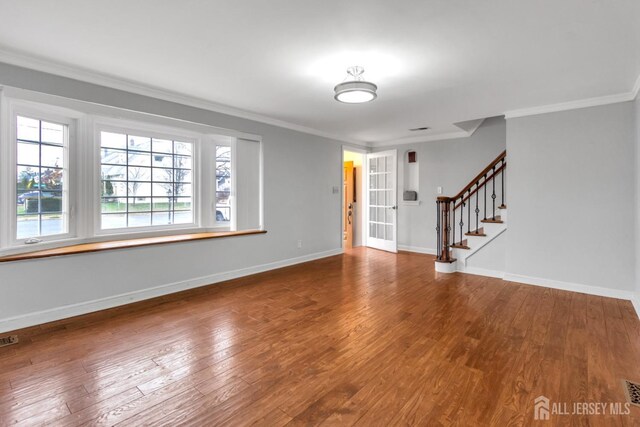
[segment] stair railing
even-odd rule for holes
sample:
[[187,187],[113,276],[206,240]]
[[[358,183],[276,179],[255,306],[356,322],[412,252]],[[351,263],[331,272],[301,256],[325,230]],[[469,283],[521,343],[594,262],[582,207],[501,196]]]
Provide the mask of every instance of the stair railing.
[[[495,216],[496,208],[505,208],[505,180],[507,161],[506,163],[506,149],[459,192],[454,197],[440,196],[436,199],[437,211],[437,222],[436,226],[437,240],[437,254],[436,261],[449,263],[456,261],[451,255],[451,247],[464,247],[464,236],[482,235],[480,222],[496,222],[500,220]],[[500,177],[499,185],[501,204],[496,207],[496,200],[499,196],[496,192],[496,179]],[[475,228],[472,232],[472,205],[475,219]],[[489,187],[491,201],[487,202],[487,193]],[[484,218],[480,220],[481,210]],[[487,208],[491,209],[488,217]],[[455,242],[458,235],[459,241]],[[459,218],[458,224],[455,219]]]

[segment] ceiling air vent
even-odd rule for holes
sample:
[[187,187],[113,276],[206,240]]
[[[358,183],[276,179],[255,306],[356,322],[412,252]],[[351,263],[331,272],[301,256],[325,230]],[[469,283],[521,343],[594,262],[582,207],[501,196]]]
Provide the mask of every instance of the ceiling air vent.
[[424,126],[425,127],[419,127],[410,129],[408,130],[414,132],[419,131],[425,131],[430,129],[430,127]]

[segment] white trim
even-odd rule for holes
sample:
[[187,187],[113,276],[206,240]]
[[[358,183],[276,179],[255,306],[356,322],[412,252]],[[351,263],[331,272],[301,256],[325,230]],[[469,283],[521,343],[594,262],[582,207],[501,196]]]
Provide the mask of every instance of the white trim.
[[500,271],[474,267],[465,266],[463,270],[457,270],[457,272],[475,275],[497,278],[503,279],[505,275],[505,271]]
[[344,250],[340,248],[274,262],[195,278],[182,281],[108,297],[26,314],[8,318],[0,319],[0,333],[6,332],[71,317],[111,308],[186,290],[259,273],[324,258],[342,254]]
[[398,244],[398,250],[401,251],[411,252],[424,254],[435,255],[436,255],[436,250],[432,248],[427,248],[415,246],[405,245]]
[[606,297],[628,300],[632,300],[633,296],[633,292],[629,291],[599,287],[594,286],[560,281],[542,278],[526,276],[517,274],[505,273],[504,278],[505,281],[509,281],[538,286],[581,293]]
[[612,104],[630,101],[634,100],[637,95],[640,83],[640,77],[632,91],[624,93],[599,97],[578,100],[561,103],[547,105],[521,109],[505,112],[505,119],[529,116],[564,111],[585,108]]
[[0,61],[8,64],[77,80],[119,90],[189,106],[271,125],[321,137],[354,144],[367,147],[366,143],[339,136],[334,134],[303,126],[240,109],[227,106],[195,97],[152,86],[70,65],[22,54],[2,48],[0,52]]

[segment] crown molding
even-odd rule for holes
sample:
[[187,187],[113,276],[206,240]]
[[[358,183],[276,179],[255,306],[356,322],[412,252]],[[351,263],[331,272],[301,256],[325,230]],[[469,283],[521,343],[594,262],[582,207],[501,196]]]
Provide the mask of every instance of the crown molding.
[[0,47],[0,62],[37,71],[68,78],[109,88],[176,103],[214,112],[275,126],[313,135],[361,146],[369,146],[366,142],[352,139],[274,118],[217,103],[200,98],[190,96],[148,85],[70,65],[12,51]]
[[369,142],[370,147],[378,147],[402,145],[418,143],[454,139],[471,137],[486,119],[478,119],[474,126],[468,130],[464,130],[446,133],[430,135],[417,136],[377,142]]
[[514,110],[509,111],[504,114],[506,119],[536,115],[571,110],[606,105],[623,102],[632,101],[636,99],[640,90],[640,76],[639,76],[630,92],[578,100],[561,103],[540,106]]

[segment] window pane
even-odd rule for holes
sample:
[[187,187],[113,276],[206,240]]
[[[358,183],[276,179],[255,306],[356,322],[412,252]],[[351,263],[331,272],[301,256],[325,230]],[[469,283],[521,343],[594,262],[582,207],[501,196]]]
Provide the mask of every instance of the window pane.
[[143,227],[151,225],[151,213],[128,213],[128,227]]
[[126,212],[127,208],[127,198],[117,198],[103,197],[101,203],[101,213],[119,213]]
[[176,183],[175,186],[175,195],[184,197],[193,195],[192,194],[192,185],[190,184],[184,184]]
[[175,172],[174,180],[178,183],[191,183],[192,181],[192,174],[191,170],[185,169],[177,169]]
[[176,211],[174,214],[174,223],[177,224],[181,224],[192,223],[193,221],[193,215],[192,211]]
[[128,164],[131,166],[151,166],[151,158],[150,153],[129,152],[128,157]]
[[23,216],[18,216],[17,221],[17,238],[22,239],[39,236],[40,234],[40,226],[39,215],[25,215]]
[[127,180],[127,170],[125,166],[121,165],[105,165],[103,164],[101,168],[101,178],[104,180]]
[[60,214],[55,214],[41,215],[41,235],[43,236],[60,234],[64,233],[64,223],[63,214],[59,213]]
[[192,167],[191,161],[191,157],[183,156],[174,156],[174,167],[177,168],[191,169]]
[[147,152],[151,151],[151,138],[136,136],[129,136],[128,145],[128,149],[131,150],[143,151]]
[[101,132],[101,147],[107,147],[121,149],[127,149],[126,139],[126,135],[122,134],[106,132]]
[[[16,212],[17,216],[16,235],[17,239],[62,234],[67,232],[66,212],[67,208],[66,192],[63,191],[67,172],[65,168],[64,158],[66,126],[17,116],[17,130],[18,140],[16,144],[17,153],[16,200]],[[34,141],[30,143],[20,143],[20,139]]]
[[216,182],[215,186],[216,192],[216,210],[215,214],[216,218],[216,222],[226,222],[230,221],[231,215],[231,201],[230,197],[231,187],[231,146],[216,146]]
[[[191,223],[193,218],[191,196],[192,160],[189,154],[192,152],[192,144],[163,139],[153,139],[148,137],[101,132],[106,141],[103,147],[102,166],[102,212],[109,215],[102,215],[104,229],[175,224],[175,210],[181,211],[181,223]],[[174,163],[182,168],[174,170]],[[126,150],[115,150],[114,147],[123,148]],[[184,197],[178,202],[178,196]]]
[[173,156],[171,155],[164,154],[154,153],[152,157],[153,166],[155,167],[172,168],[173,166]]
[[156,182],[172,182],[174,178],[173,175],[175,170],[171,169],[161,168],[153,168],[153,181]]
[[40,145],[35,143],[25,143],[17,142],[17,163],[24,165],[38,165],[39,163],[40,149],[39,151]]
[[178,142],[176,140],[175,145],[175,154],[180,154],[190,156],[192,155],[192,143]]
[[174,203],[174,209],[175,211],[179,211],[192,210],[192,207],[191,198],[180,197],[176,197]]
[[101,162],[107,164],[126,165],[126,151],[117,150],[109,149],[104,149],[104,147],[101,151]]
[[172,211],[168,211],[166,212],[161,212],[153,213],[152,216],[152,224],[155,225],[169,225],[173,224],[173,219],[174,215]]
[[173,143],[171,140],[153,139],[152,146],[152,151],[155,153],[173,153]]
[[151,212],[151,198],[137,197],[128,197],[128,213],[137,212]]
[[17,139],[22,140],[33,141],[40,142],[40,132],[39,121],[34,119],[23,117],[17,116]]
[[64,125],[56,124],[42,121],[41,124],[41,141],[43,142],[61,145],[65,144],[64,143]]
[[155,197],[153,198],[152,209],[154,211],[171,211],[172,209],[172,198],[166,197]]
[[111,229],[126,228],[127,225],[126,220],[126,214],[102,214],[101,217],[101,223],[102,229]]
[[151,168],[143,167],[128,167],[128,181],[151,181]]
[[64,167],[64,148],[61,146],[42,145],[41,148],[41,164],[44,166]]
[[50,168],[42,169],[41,167],[42,172],[40,176],[40,186],[39,186],[41,190],[56,190],[61,191],[63,188],[63,183],[64,169]]

